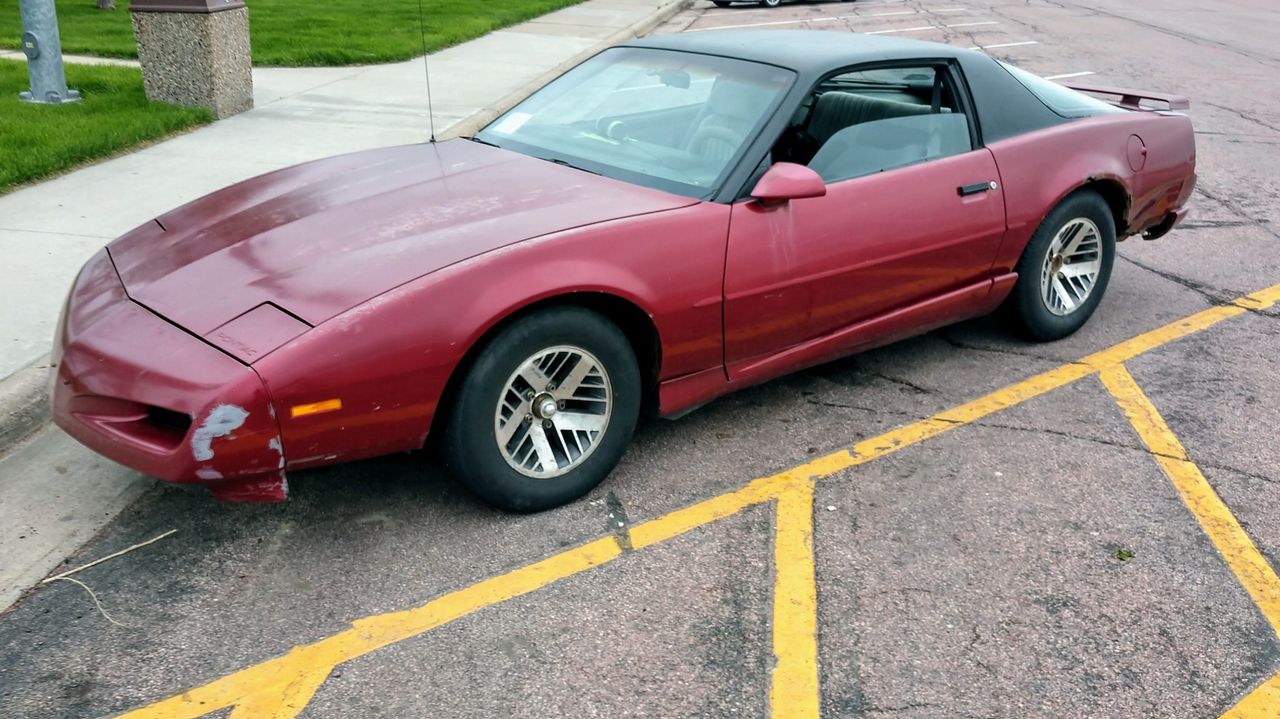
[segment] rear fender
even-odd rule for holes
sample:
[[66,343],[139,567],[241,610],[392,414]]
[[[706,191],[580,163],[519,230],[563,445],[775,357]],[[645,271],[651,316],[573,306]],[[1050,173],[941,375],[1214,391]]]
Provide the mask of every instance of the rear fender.
[[[1189,119],[1183,116],[1154,113],[1104,114],[989,144],[1000,171],[1007,201],[1008,233],[992,269],[995,274],[1011,271],[1043,218],[1066,197],[1091,182],[1106,181],[1123,189],[1128,198],[1127,209],[1121,223],[1125,235],[1138,234],[1161,222],[1169,213],[1177,212],[1188,199],[1195,182],[1194,138]],[[1147,150],[1144,163],[1130,163],[1129,144],[1137,136]]]

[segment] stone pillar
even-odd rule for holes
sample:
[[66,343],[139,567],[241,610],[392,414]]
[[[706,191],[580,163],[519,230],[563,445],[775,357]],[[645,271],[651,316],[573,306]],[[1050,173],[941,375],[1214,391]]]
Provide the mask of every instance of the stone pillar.
[[132,0],[130,10],[147,97],[151,100],[207,107],[220,119],[253,108],[252,70],[247,9],[241,0]]

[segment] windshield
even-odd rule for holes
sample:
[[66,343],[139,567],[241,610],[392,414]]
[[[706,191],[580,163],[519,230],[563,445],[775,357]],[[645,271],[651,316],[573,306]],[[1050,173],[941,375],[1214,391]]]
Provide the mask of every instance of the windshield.
[[1001,62],[1002,66],[1055,113],[1068,118],[1086,117],[1103,113],[1124,111],[1112,105],[1033,74],[1009,64]]
[[637,184],[702,199],[710,197],[790,87],[795,73],[776,67],[732,59],[663,50],[624,47],[606,50],[565,74],[500,117],[474,137],[479,141]]

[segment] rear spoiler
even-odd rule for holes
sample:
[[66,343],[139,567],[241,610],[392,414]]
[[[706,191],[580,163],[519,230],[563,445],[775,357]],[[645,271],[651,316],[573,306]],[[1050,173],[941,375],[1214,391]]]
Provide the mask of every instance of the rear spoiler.
[[1121,98],[1111,103],[1117,106],[1129,110],[1152,110],[1141,105],[1143,99],[1167,104],[1170,111],[1185,111],[1190,109],[1190,100],[1185,96],[1156,93],[1124,89],[1069,83],[1065,83],[1066,87],[1081,92],[1094,94],[1115,96]]

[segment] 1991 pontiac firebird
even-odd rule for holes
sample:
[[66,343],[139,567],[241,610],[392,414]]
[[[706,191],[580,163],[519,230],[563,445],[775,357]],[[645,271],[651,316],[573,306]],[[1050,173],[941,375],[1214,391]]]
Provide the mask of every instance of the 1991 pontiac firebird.
[[215,192],[129,232],[90,260],[73,286],[58,330],[53,403],[57,423],[81,442],[115,460],[166,481],[203,483],[224,500],[283,500],[286,471],[419,448],[435,434],[447,465],[478,495],[502,508],[529,512],[571,501],[600,483],[619,461],[642,409],[673,417],[727,392],[863,349],[997,310],[1031,339],[1052,340],[1075,332],[1095,310],[1110,277],[1117,238],[1164,235],[1181,219],[1194,184],[1195,144],[1185,98],[1097,88],[1111,103],[1051,83],[972,51],[937,44],[828,32],[724,31],[641,39],[606,50],[571,70],[468,139],[362,152],[283,169]]

